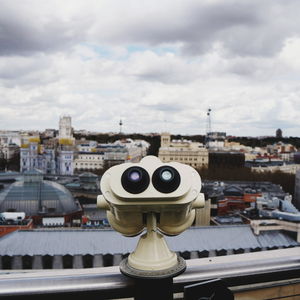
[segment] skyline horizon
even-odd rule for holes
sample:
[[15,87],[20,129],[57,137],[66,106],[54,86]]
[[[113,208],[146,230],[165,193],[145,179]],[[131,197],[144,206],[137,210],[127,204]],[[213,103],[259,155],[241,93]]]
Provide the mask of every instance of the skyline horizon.
[[[182,133],[166,131],[163,130],[158,132],[159,131],[133,132],[125,132],[109,131],[103,132],[105,131],[89,130],[83,128],[77,129],[75,129],[73,125],[72,127],[74,131],[87,131],[88,133],[95,134],[103,134],[126,135],[130,135],[141,134],[139,135],[155,134],[159,135],[162,133],[166,132],[172,134],[170,135],[192,136],[206,136],[206,133]],[[225,131],[210,131],[213,132],[224,132],[226,133],[226,137],[235,137],[256,138],[277,138],[276,135],[276,130],[280,129],[282,128],[278,128],[275,130],[275,134],[271,135],[236,135],[230,134]],[[16,132],[33,132],[38,131],[36,132],[42,133],[47,130],[54,130],[59,131],[59,129],[58,128],[48,127],[49,128],[39,129],[6,129],[0,128],[0,133],[1,131]],[[300,138],[300,136],[291,136],[285,135],[283,134],[281,138],[285,139],[292,138]]]

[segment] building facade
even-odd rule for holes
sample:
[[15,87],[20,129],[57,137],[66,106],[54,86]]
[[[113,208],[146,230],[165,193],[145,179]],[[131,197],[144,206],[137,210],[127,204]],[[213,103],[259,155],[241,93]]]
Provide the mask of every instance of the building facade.
[[208,149],[204,148],[202,144],[184,140],[176,141],[171,141],[170,133],[161,133],[161,145],[158,156],[162,162],[166,163],[167,162],[171,162],[173,161],[183,163],[191,166],[195,168],[207,167],[209,160]]
[[45,174],[55,174],[57,165],[56,162],[56,153],[54,149],[45,149],[40,144],[38,139],[33,139],[27,144],[23,144],[20,150],[20,172],[23,173],[26,171],[28,171],[36,169],[41,170]]
[[104,164],[104,152],[78,152],[75,159],[74,160],[74,169],[79,170],[89,169],[91,170],[102,169]]

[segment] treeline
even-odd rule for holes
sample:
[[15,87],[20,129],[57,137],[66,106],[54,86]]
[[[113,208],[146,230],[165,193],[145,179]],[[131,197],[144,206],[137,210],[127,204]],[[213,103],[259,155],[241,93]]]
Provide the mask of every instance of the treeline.
[[[281,142],[294,145],[296,148],[300,148],[300,138],[298,137],[281,137],[283,138],[269,137],[262,138],[254,137],[247,137],[228,136],[227,139],[230,142],[238,142],[243,145],[253,147],[266,147],[267,145],[271,145],[275,143]],[[204,145],[205,141],[205,135],[172,135],[171,138],[174,139],[180,140],[181,139],[185,139],[193,141],[203,143]]]
[[266,147],[267,145],[271,145],[275,143],[282,142],[286,144],[291,144],[298,148],[300,147],[300,138],[298,137],[285,137],[281,138],[271,137],[262,138],[248,137],[230,137],[229,136],[228,141],[238,142],[246,146],[255,147]]
[[257,172],[253,171],[249,168],[243,167],[211,166],[209,168],[205,168],[197,169],[203,181],[204,180],[229,181],[266,181],[281,185],[284,191],[294,196],[295,182],[295,175],[286,173],[280,171],[272,172]]
[[11,159],[7,160],[3,158],[0,158],[0,171],[8,170],[13,171],[19,171],[20,169],[20,155],[19,153],[15,153],[13,157]]

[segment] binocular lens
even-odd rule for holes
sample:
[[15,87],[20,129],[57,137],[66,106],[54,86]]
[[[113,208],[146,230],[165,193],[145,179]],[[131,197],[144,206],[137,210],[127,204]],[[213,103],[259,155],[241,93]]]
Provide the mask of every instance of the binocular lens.
[[147,171],[144,169],[140,167],[131,167],[124,171],[121,178],[121,183],[124,189],[128,192],[133,194],[137,194],[142,192],[146,190],[149,185],[150,181],[150,179]]
[[140,172],[136,171],[132,171],[129,175],[129,179],[134,182],[136,182],[140,180],[141,179],[141,175]]
[[157,191],[164,193],[170,193],[174,191],[179,187],[181,180],[180,175],[176,169],[170,166],[163,166],[159,168],[153,173],[152,180],[153,185]]
[[164,170],[166,171],[161,172],[161,178],[165,181],[170,181],[172,179],[173,175],[169,170]]

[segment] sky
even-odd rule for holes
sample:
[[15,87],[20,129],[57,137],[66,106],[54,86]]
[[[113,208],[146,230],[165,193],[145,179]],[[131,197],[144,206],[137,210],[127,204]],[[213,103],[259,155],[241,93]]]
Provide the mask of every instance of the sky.
[[276,128],[281,128],[284,136],[299,136],[300,120],[300,0],[147,0],[106,0],[0,0],[0,130],[43,130],[47,128],[58,128],[59,116],[70,115],[75,130],[83,129],[100,132],[119,132],[119,119],[123,119],[123,133],[143,133],[168,131],[174,134],[205,134],[207,125],[207,109],[211,109],[211,131],[225,131],[228,135],[245,136],[275,135]]

